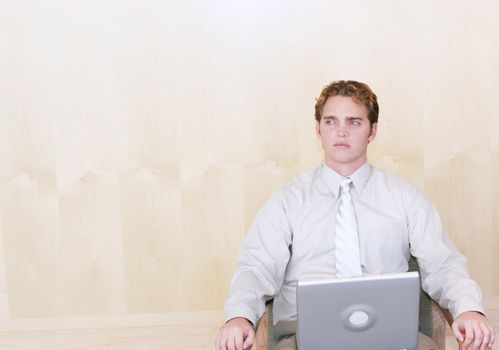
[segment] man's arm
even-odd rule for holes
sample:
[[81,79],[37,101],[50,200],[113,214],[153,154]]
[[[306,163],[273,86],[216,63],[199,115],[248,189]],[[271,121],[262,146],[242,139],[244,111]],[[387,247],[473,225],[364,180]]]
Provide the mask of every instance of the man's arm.
[[251,346],[254,340],[255,334],[254,327],[265,310],[265,302],[278,293],[282,285],[286,268],[290,258],[291,230],[286,214],[283,192],[279,191],[275,193],[263,207],[257,215],[245,239],[239,255],[237,268],[231,283],[228,299],[225,304],[225,315],[226,323],[221,327],[216,340],[216,350],[222,350],[243,349]]
[[416,191],[412,202],[414,204],[408,214],[411,249],[411,254],[416,257],[420,266],[423,289],[444,308],[449,309],[455,320],[452,325],[452,330],[455,337],[462,346],[462,350],[473,349],[485,349],[493,344],[495,339],[494,332],[483,312],[481,293],[480,288],[469,276],[467,269],[465,257],[459,253],[443,230],[441,221],[438,212],[431,202],[420,192]]

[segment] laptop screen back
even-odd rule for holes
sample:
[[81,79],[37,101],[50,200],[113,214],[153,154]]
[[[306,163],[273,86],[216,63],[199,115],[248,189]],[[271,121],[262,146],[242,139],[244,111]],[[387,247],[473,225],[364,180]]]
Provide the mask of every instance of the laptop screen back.
[[419,295],[420,287],[419,274],[415,272],[408,272],[361,277],[330,279],[332,280],[303,281],[298,283],[297,290],[298,324],[297,341],[299,350],[348,350],[363,349],[380,350],[413,349],[417,348],[419,313]]

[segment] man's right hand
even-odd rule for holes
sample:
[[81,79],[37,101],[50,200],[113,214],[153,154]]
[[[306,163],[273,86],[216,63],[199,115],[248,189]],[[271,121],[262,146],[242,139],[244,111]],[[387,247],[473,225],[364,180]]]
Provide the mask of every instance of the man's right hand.
[[215,350],[242,350],[251,348],[252,345],[255,339],[255,332],[253,327],[250,322],[246,318],[236,317],[226,322],[219,331],[215,343]]

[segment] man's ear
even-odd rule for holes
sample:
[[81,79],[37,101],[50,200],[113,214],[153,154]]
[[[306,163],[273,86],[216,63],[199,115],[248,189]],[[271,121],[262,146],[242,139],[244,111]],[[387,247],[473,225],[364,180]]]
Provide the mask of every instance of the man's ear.
[[374,123],[371,125],[370,134],[368,140],[370,142],[372,142],[376,136],[377,132],[377,129],[378,123]]
[[320,122],[318,121],[316,121],[316,134],[319,138],[321,134],[320,133]]

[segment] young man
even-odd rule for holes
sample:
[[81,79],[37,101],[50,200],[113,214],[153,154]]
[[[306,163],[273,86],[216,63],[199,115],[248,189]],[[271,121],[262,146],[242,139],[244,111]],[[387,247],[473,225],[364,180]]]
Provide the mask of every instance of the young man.
[[[452,326],[453,333],[464,349],[485,349],[493,345],[495,337],[493,330],[483,313],[480,288],[468,276],[465,258],[456,250],[443,231],[439,216],[435,208],[418,189],[395,176],[375,168],[367,163],[367,146],[376,136],[379,109],[376,96],[366,84],[354,81],[336,81],[323,88],[315,107],[316,131],[325,153],[325,164],[310,172],[303,174],[275,193],[259,212],[243,244],[225,308],[226,322],[219,331],[215,345],[216,350],[249,349],[255,339],[254,326],[265,311],[265,301],[274,297],[273,315],[278,349],[296,349],[296,282],[302,279],[330,278],[346,274],[406,272],[411,254],[418,259],[423,287],[442,307],[449,309],[455,320]],[[342,253],[346,247],[340,241],[343,236],[345,218],[350,216],[347,231],[353,230],[356,244],[348,246],[346,254]],[[431,339],[420,334],[418,349],[437,349]],[[353,205],[350,215],[341,208]]]

